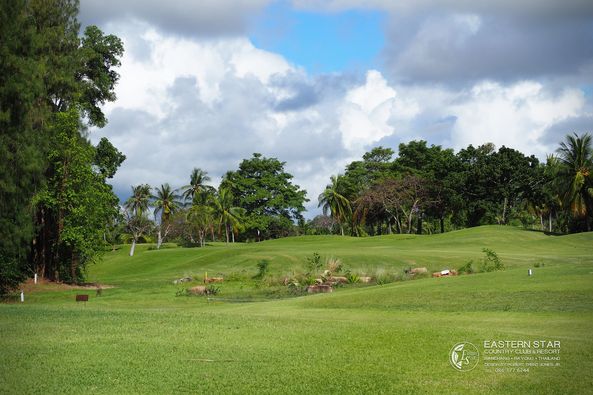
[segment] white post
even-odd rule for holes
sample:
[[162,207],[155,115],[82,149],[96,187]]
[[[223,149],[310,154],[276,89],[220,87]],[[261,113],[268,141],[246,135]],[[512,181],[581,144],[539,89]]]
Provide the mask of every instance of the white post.
[[38,276],[36,272],[34,275],[34,284],[37,284],[38,280]]
[[24,291],[21,290],[20,298],[21,302],[24,302]]
[[533,274],[532,270],[533,269],[528,269],[528,276],[532,276],[532,272]]

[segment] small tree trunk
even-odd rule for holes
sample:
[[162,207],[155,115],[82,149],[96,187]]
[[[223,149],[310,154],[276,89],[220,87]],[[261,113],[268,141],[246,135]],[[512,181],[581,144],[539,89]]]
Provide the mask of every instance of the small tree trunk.
[[229,237],[228,224],[225,223],[225,230],[226,242],[228,245],[229,241]]
[[158,231],[157,242],[157,250],[161,248],[160,247],[162,243],[162,235],[160,227]]
[[344,236],[344,231],[343,226],[340,222],[340,227],[341,235]]
[[551,234],[552,230],[552,210],[550,210],[549,215],[549,231]]
[[235,236],[234,231],[231,226],[231,235],[232,243],[235,243]]
[[506,224],[506,212],[507,210],[508,198],[505,196],[503,204],[502,222],[502,224]]
[[136,238],[134,238],[132,244],[130,251],[129,256],[133,256],[134,254],[136,243]]

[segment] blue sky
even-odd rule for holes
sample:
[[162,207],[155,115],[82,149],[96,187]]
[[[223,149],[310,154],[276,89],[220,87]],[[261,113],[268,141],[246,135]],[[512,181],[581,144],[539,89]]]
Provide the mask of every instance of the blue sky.
[[257,47],[280,54],[293,63],[303,67],[310,73],[326,73],[346,71],[363,71],[371,68],[380,69],[379,55],[385,44],[384,29],[387,16],[384,11],[356,10],[349,10],[338,12],[315,12],[292,9],[287,2],[271,3],[256,19],[249,36]]

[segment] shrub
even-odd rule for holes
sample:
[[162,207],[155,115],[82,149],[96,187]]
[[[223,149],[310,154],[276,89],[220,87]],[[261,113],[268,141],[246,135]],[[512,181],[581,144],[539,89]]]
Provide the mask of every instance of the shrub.
[[25,276],[18,266],[16,260],[4,258],[0,253],[0,296],[5,295],[9,293],[18,287],[21,282],[25,280]]
[[458,269],[458,273],[463,274],[461,273],[470,274],[475,273],[475,270],[473,266],[473,260],[469,260],[467,263],[459,268]]
[[341,260],[339,258],[331,257],[326,260],[326,267],[329,272],[334,273],[340,273],[343,269]]
[[349,272],[344,276],[347,278],[349,284],[353,284],[361,282],[360,281],[360,276],[359,276],[356,274]]
[[496,271],[505,269],[504,264],[500,260],[498,256],[494,251],[487,248],[483,248],[482,251],[484,252],[485,256],[482,263],[482,270],[486,272]]
[[315,252],[312,257],[307,257],[306,260],[306,266],[308,274],[313,274],[318,272],[322,267],[321,258],[319,254]]
[[269,261],[265,259],[261,260],[257,263],[258,273],[253,277],[256,279],[262,279],[268,273],[269,267]]

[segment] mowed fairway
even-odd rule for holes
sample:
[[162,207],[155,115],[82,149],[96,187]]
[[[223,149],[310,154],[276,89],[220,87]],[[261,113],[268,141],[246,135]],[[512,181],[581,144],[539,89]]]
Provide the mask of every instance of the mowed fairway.
[[[91,267],[87,279],[115,286],[98,297],[92,291],[87,305],[74,303],[74,295],[81,290],[51,290],[44,284],[28,295],[25,303],[0,304],[0,393],[448,393],[585,394],[593,390],[593,233],[554,237],[513,228],[490,226],[431,236],[398,235],[369,238],[329,237],[299,237],[253,244],[213,245],[203,249],[168,248],[157,251],[140,246],[135,257],[127,256],[129,246],[105,255],[103,262]],[[481,260],[483,247],[494,249],[508,269],[504,271],[445,278],[427,278],[370,286],[347,286],[327,294],[288,298],[279,285],[270,287],[252,280],[258,260],[269,259],[271,276],[281,277],[303,269],[305,259],[317,251],[323,258],[338,257],[347,267],[361,274],[400,273],[409,266],[425,266],[434,271],[459,267],[470,259]],[[449,352],[454,344],[467,340],[480,347],[487,340],[548,340],[561,342],[560,366],[531,368],[529,372],[496,372],[480,363],[473,371],[457,372],[449,363]],[[175,297],[180,287],[171,282],[185,275],[200,275],[225,276],[217,301],[209,301],[204,297]],[[534,276],[528,277],[526,268],[534,268]],[[256,303],[237,303],[252,298]]]

